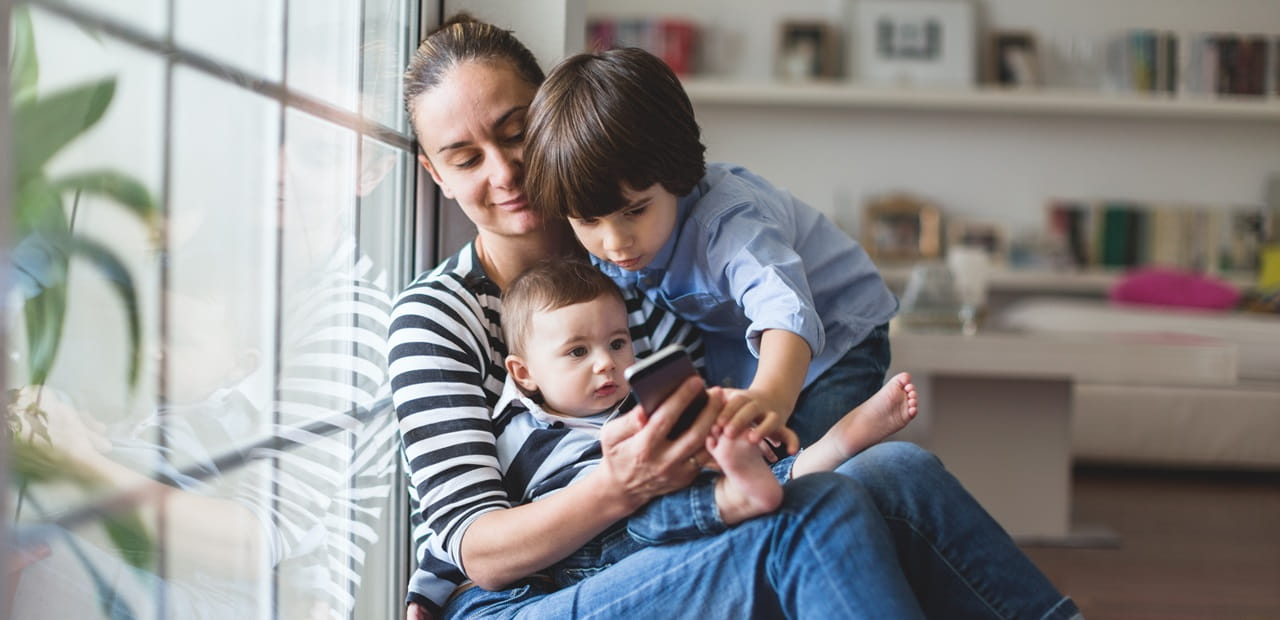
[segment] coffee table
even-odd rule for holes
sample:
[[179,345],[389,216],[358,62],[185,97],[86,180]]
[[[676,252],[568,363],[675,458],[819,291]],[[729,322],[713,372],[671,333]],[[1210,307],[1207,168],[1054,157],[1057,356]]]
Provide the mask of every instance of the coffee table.
[[1074,543],[1093,534],[1073,527],[1071,519],[1071,435],[1072,387],[1074,382],[1168,385],[1230,385],[1236,382],[1237,353],[1235,344],[1207,338],[1167,333],[1131,334],[1015,332],[987,331],[966,335],[953,331],[904,330],[895,324],[891,332],[893,372],[911,371],[921,396],[921,428],[907,427],[923,446],[932,451],[1009,533],[1022,543]]

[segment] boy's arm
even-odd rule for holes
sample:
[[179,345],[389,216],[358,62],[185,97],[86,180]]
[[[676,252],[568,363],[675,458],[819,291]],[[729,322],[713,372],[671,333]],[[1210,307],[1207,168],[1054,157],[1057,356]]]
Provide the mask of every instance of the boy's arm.
[[755,400],[781,416],[783,426],[794,411],[795,404],[802,389],[812,356],[812,352],[807,342],[797,334],[781,329],[770,329],[762,332],[759,353],[758,368],[750,386],[746,390]]

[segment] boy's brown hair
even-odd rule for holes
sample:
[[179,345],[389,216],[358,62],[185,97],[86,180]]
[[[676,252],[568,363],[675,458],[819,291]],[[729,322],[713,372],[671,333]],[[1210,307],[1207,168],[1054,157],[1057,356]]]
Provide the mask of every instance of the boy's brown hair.
[[658,183],[675,197],[689,194],[705,173],[705,152],[691,104],[678,78],[662,60],[638,48],[573,55],[554,68],[532,102],[525,148],[525,189],[533,207],[545,217],[598,217],[615,212],[625,204],[620,184],[639,191]]
[[542,261],[521,274],[510,283],[503,295],[502,320],[504,335],[510,354],[522,357],[532,318],[535,313],[555,310],[572,305],[591,301],[604,296],[612,296],[625,305],[621,292],[611,279],[593,266],[583,261],[562,259]]

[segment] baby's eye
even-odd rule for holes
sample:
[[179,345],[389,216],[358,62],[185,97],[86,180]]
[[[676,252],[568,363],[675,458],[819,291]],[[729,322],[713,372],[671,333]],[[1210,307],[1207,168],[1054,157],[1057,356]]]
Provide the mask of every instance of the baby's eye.
[[627,343],[625,339],[619,338],[610,342],[610,348],[615,351],[623,349]]
[[525,132],[521,131],[506,138],[507,143],[515,144],[522,143],[525,137]]
[[586,347],[580,346],[572,349],[568,352],[568,356],[576,358],[580,358],[586,355],[587,351]]

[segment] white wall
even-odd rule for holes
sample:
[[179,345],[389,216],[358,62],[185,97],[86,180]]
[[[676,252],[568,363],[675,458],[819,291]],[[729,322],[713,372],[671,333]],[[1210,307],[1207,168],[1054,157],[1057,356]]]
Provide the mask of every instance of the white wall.
[[[1202,202],[1226,206],[1262,203],[1267,175],[1280,171],[1280,124],[1273,121],[1165,120],[1096,117],[1012,116],[974,112],[901,112],[698,104],[697,111],[711,159],[745,164],[826,212],[852,232],[858,227],[859,206],[867,197],[891,189],[909,189],[938,200],[949,214],[979,215],[1006,221],[1013,232],[1041,227],[1045,199],[1056,196]],[[1033,28],[1043,37],[1092,37],[1131,27],[1258,32],[1280,36],[1280,1],[1267,0],[989,0],[978,4],[980,20],[998,28]],[[718,76],[747,80],[767,79],[772,69],[776,23],[785,17],[823,17],[841,24],[847,4],[838,0],[797,0],[783,4],[766,0],[705,0],[695,3],[672,0],[588,0],[587,16],[673,15],[691,18],[707,30]]]

